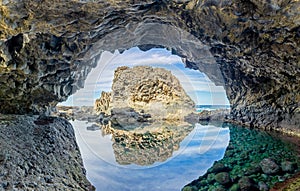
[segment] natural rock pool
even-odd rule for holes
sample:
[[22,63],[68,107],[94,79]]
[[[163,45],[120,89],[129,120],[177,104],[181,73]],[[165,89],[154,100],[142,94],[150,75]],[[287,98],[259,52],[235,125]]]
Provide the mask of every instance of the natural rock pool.
[[[91,123],[76,120],[71,122],[74,128],[76,136],[87,172],[88,178],[96,188],[98,190],[112,191],[117,190],[171,190],[240,190],[269,190],[276,182],[280,182],[290,177],[300,169],[299,156],[295,145],[279,138],[275,138],[271,133],[248,129],[225,123],[204,125],[196,124],[192,127],[180,128],[177,129],[171,126],[163,125],[155,130],[155,132],[168,132],[171,139],[154,140],[155,138],[164,135],[155,136],[149,131],[145,131],[140,138],[143,140],[137,143],[144,143],[147,139],[149,143],[160,143],[160,147],[155,150],[154,146],[143,147],[144,144],[134,146],[132,140],[126,139],[129,135],[125,136],[121,139],[116,139],[116,134],[110,135]],[[185,137],[177,137],[176,132],[180,129],[180,135],[186,131]],[[135,132],[133,139],[137,139],[139,133]]]

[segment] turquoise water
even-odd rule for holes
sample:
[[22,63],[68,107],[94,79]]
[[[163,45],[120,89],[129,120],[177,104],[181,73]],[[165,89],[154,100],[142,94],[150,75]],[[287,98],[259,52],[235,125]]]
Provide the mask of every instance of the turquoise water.
[[[157,191],[161,190],[168,191],[180,190],[184,186],[206,172],[208,168],[212,166],[213,162],[222,158],[229,141],[229,129],[225,127],[223,128],[209,125],[207,126],[196,124],[194,128],[187,132],[187,136],[181,141],[178,149],[172,149],[169,158],[163,158],[163,160],[147,165],[140,165],[132,163],[125,165],[119,164],[116,159],[117,154],[115,150],[115,144],[112,140],[112,135],[107,135],[103,136],[101,130],[90,131],[86,128],[92,124],[81,121],[74,121],[73,124],[76,136],[87,172],[87,176],[98,191],[116,191],[120,190],[125,191],[142,191],[146,190],[153,191]],[[176,141],[173,141],[174,147],[176,148]],[[145,156],[142,153],[141,157]],[[139,149],[136,153],[140,152]],[[178,137],[174,137],[176,140]]]
[[[273,133],[250,129],[226,123],[203,125],[198,124],[192,125],[169,125],[161,124],[130,132],[111,132],[96,126],[90,127],[94,124],[83,121],[72,121],[76,137],[82,155],[88,178],[98,191],[142,191],[146,190],[153,191],[171,191],[184,189],[192,191],[221,190],[237,189],[240,180],[251,179],[250,190],[257,190],[261,187],[269,189],[277,182],[284,181],[300,170],[299,154],[296,150],[298,146],[285,140],[278,138],[279,136]],[[279,170],[272,174],[266,174],[259,165],[265,158],[275,162]],[[231,177],[229,183],[221,184],[214,178],[219,172],[226,173]],[[292,170],[285,171],[283,163],[292,165]],[[221,170],[215,170],[222,166]]]
[[[224,158],[215,163],[203,176],[186,186],[184,190],[197,191],[228,190],[237,190],[237,187],[245,186],[243,190],[269,190],[275,183],[284,181],[289,178],[294,174],[300,171],[299,151],[298,153],[299,145],[289,142],[280,135],[273,132],[268,132],[245,128],[230,124],[222,124],[230,129],[230,141],[225,153]],[[218,182],[215,177],[224,175],[224,173],[230,177],[229,182],[225,184]],[[262,165],[263,161],[267,161]]]

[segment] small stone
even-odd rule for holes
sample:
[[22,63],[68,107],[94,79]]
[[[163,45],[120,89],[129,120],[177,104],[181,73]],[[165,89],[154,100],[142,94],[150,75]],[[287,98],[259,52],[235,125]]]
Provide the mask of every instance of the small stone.
[[201,181],[197,183],[197,187],[200,187],[205,186],[209,183],[205,180],[201,180]]
[[212,190],[215,191],[225,191],[227,190],[222,187],[218,187]]
[[215,163],[211,168],[209,171],[210,172],[218,173],[221,172],[228,171],[228,169],[224,164],[220,163]]
[[27,185],[32,188],[38,187],[38,183],[34,182],[31,182]]
[[268,179],[269,176],[267,174],[263,174],[261,175],[263,179]]
[[214,176],[216,176],[212,173],[211,173],[207,175],[207,183],[210,184],[214,181]]
[[254,187],[253,182],[249,177],[242,177],[238,182],[238,184],[240,188],[241,191],[253,191],[253,185]]
[[197,189],[193,186],[186,186],[181,190],[184,191],[196,191]]
[[275,163],[273,159],[267,158],[263,159],[260,163],[260,167],[261,165],[262,171],[266,174],[275,174],[279,172],[280,171],[280,167]]
[[218,182],[220,184],[225,185],[231,182],[230,176],[229,173],[225,172],[221,172],[215,175],[215,177],[216,182]]
[[279,182],[284,182],[286,179],[287,178],[283,176],[279,176],[277,177]]
[[238,184],[234,184],[230,187],[229,191],[239,191],[240,189]]
[[4,163],[6,159],[6,155],[4,154],[0,154],[0,164],[3,164]]
[[256,174],[260,172],[261,172],[261,167],[258,165],[252,165],[254,166],[250,166],[250,167],[246,169],[245,174],[245,175],[249,176],[248,175]]
[[54,183],[53,178],[51,176],[47,175],[48,176],[44,176],[46,177],[44,178],[46,183]]
[[282,171],[287,172],[294,172],[297,168],[297,164],[289,161],[285,161],[281,163],[281,167]]
[[1,183],[2,188],[7,189],[9,186],[9,182],[5,181]]
[[262,191],[268,191],[269,189],[268,185],[265,183],[261,181],[258,183],[259,190]]

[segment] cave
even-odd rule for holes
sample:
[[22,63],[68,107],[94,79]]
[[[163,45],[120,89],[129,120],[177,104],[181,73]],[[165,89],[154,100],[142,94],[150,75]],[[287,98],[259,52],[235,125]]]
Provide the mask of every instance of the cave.
[[[157,68],[163,68],[170,71],[179,81],[185,91],[200,109],[201,106],[218,106],[222,108],[229,107],[229,102],[223,86],[217,86],[203,73],[198,70],[187,68],[184,64],[182,58],[171,53],[172,52],[162,48],[153,48],[147,51],[143,51],[136,47],[126,50],[121,53],[116,49],[113,53],[106,51],[104,51],[99,59],[96,67],[91,70],[84,83],[84,88],[77,91],[65,101],[57,104],[63,106],[88,106],[93,107],[95,103],[96,99],[100,98],[102,91],[108,92],[112,91],[111,87],[113,82],[115,70],[119,67],[126,66],[130,67],[141,66],[149,66]],[[222,82],[222,78],[217,80]]]
[[222,0],[218,1],[206,0],[201,1],[191,0],[179,0],[165,1],[161,0],[131,1],[114,0],[110,1],[93,0],[77,1],[24,0],[19,2],[9,0],[1,1],[0,10],[1,15],[0,20],[1,28],[0,39],[0,115],[18,114],[39,115],[42,117],[36,120],[35,125],[48,125],[49,121],[44,120],[58,103],[66,100],[71,95],[84,86],[84,82],[90,71],[96,66],[102,52],[118,50],[122,52],[136,46],[145,51],[155,48],[165,48],[184,59],[186,67],[203,72],[216,84],[224,87],[231,106],[231,112],[228,120],[245,126],[267,130],[274,130],[299,136],[300,128],[300,81],[299,50],[300,38],[299,16],[300,2],[296,0],[268,1],[249,0],[245,1],[237,0]]
[[[269,129],[298,130],[299,118],[299,45],[299,26],[297,25],[299,2],[295,1],[271,2],[245,1],[206,1],[202,2],[190,1],[177,1],[167,2],[163,1],[131,2],[82,2],[70,1],[66,7],[64,2],[57,1],[54,5],[49,0],[39,4],[34,1],[25,1],[20,3],[6,2],[2,3],[3,23],[6,27],[2,32],[1,55],[1,113],[45,113],[58,102],[64,100],[78,89],[82,88],[84,80],[89,72],[96,64],[102,51],[124,50],[137,46],[144,50],[156,47],[164,47],[170,50],[175,54],[186,59],[186,66],[206,73],[209,78],[217,84],[223,83],[232,107],[231,119],[248,126]],[[223,79],[221,83],[217,79]]]

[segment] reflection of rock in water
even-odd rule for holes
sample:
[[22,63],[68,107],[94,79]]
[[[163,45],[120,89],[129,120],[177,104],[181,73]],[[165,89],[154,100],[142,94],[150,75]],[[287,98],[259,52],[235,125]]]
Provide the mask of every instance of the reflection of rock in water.
[[179,149],[180,142],[193,130],[193,125],[185,123],[177,124],[176,123],[170,124],[166,123],[162,124],[157,124],[157,123],[146,127],[129,131],[123,130],[115,129],[109,125],[102,125],[102,134],[112,134],[113,147],[117,163],[124,165],[129,164],[150,165],[156,162],[162,162],[166,160],[172,156],[173,152]]
[[150,165],[158,161],[164,161],[171,157],[173,152],[179,149],[179,143],[192,131],[193,126],[183,121],[185,116],[195,111],[194,104],[190,97],[186,94],[179,81],[171,72],[161,68],[154,68],[147,66],[139,66],[131,68],[123,66],[118,68],[115,72],[112,87],[112,92],[108,93],[102,92],[101,97],[95,101],[95,110],[101,116],[99,121],[102,125],[102,134],[112,134],[113,147],[116,159],[119,164],[127,164]]
[[92,124],[92,125],[87,127],[87,130],[92,131],[100,130],[100,127],[98,125],[94,124]]

